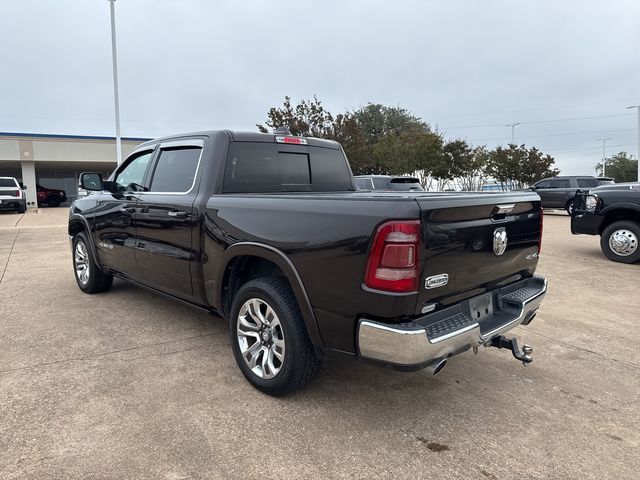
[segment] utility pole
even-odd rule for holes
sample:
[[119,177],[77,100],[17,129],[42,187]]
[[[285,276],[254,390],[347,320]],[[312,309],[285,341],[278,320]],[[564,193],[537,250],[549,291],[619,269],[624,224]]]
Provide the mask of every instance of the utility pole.
[[602,157],[602,164],[603,168],[602,169],[602,177],[605,177],[606,156],[606,143],[607,141],[613,139],[611,138],[601,138],[603,139],[598,139],[598,141],[602,141],[603,150]]
[[637,110],[638,115],[637,134],[637,148],[636,157],[638,160],[638,164],[637,181],[640,182],[640,105],[632,105],[625,108],[630,109],[636,108]]
[[113,74],[114,95],[115,109],[116,142],[116,158],[118,166],[122,160],[120,126],[119,101],[118,82],[117,61],[116,40],[115,17],[115,0],[108,0],[110,4],[111,30],[112,50]]
[[505,125],[505,127],[511,127],[511,144],[515,144],[515,127],[522,124],[519,121],[518,123],[514,123]]

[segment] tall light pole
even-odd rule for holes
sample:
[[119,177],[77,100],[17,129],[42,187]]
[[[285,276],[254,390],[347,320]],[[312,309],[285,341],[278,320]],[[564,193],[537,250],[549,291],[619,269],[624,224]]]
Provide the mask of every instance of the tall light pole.
[[602,141],[603,150],[602,159],[602,177],[605,177],[606,156],[606,143],[607,141],[613,139],[611,138],[601,138],[603,139],[598,139],[598,141]]
[[108,0],[110,4],[111,30],[112,50],[113,74],[114,95],[115,109],[116,143],[116,156],[117,164],[120,164],[122,160],[121,146],[120,125],[119,102],[118,82],[117,61],[116,39],[115,20],[115,0]]
[[640,105],[632,105],[625,108],[630,109],[636,108],[638,113],[638,117],[637,136],[638,136],[637,141],[637,148],[636,157],[638,160],[638,166],[637,179],[639,183],[640,181]]
[[514,123],[505,125],[505,127],[511,127],[511,144],[515,144],[515,127],[522,124],[519,121],[518,123]]

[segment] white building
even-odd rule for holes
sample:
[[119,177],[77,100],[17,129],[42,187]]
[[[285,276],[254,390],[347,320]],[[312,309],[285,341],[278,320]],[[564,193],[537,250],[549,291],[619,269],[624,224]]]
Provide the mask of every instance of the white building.
[[[36,184],[46,187],[65,190],[70,202],[78,196],[78,177],[81,172],[88,171],[101,172],[105,177],[116,168],[116,150],[114,137],[17,133],[0,132],[0,176],[9,176],[17,178],[26,188],[26,195],[29,208],[37,208]],[[143,138],[122,138],[122,154],[124,158],[138,145],[149,139]]]

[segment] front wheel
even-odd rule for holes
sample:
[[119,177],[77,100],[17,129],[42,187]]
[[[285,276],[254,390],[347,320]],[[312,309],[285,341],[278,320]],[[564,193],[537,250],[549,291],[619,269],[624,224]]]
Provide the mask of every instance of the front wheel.
[[319,369],[320,361],[307,334],[303,319],[294,295],[287,281],[281,277],[265,277],[249,281],[240,288],[233,301],[230,319],[230,333],[234,357],[245,378],[255,387],[267,394],[277,396],[285,394],[302,387],[310,381]]
[[611,260],[618,262],[630,264],[640,261],[640,249],[638,243],[640,236],[640,225],[638,222],[624,220],[613,223],[605,228],[601,236],[601,248],[604,254]]
[[105,273],[100,270],[96,263],[91,250],[85,233],[81,232],[73,237],[73,263],[76,282],[81,290],[86,293],[96,293],[106,291],[111,287],[113,280],[113,276]]
[[565,207],[566,210],[569,215],[572,216],[573,214],[574,208],[574,204],[575,200],[573,199],[572,199],[568,201]]

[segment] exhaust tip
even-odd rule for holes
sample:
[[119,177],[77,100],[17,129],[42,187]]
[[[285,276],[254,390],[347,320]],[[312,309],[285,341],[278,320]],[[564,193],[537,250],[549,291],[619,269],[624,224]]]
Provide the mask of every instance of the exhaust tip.
[[447,362],[447,360],[443,358],[442,358],[435,361],[428,367],[432,375],[435,376],[439,374],[445,366]]

